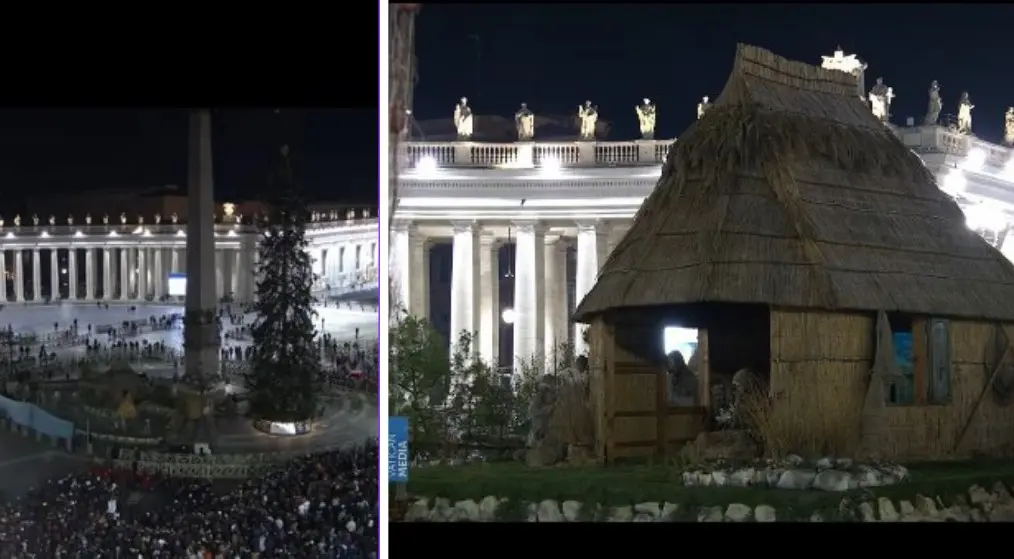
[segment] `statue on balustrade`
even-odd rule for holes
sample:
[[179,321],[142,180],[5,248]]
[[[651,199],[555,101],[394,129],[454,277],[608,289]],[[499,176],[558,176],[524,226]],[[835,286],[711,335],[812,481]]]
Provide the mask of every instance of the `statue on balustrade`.
[[56,224],[56,220],[55,215],[53,215],[51,214],[49,218],[49,223],[52,227],[53,226]]
[[456,105],[454,113],[454,122],[457,132],[457,136],[459,140],[469,140],[473,133],[473,118],[472,109],[468,106],[466,97],[462,97],[459,103]]
[[529,110],[526,103],[521,103],[521,106],[515,115],[515,120],[517,131],[519,141],[532,141],[534,137],[534,116],[533,112]]
[[698,104],[697,109],[697,117],[699,121],[702,117],[711,106],[708,96],[704,96],[701,103]]
[[162,217],[161,217],[160,213],[156,213],[154,216],[154,221],[156,225],[159,225],[161,222]]
[[1014,146],[1014,107],[1009,107],[1006,112],[1005,115],[1004,143],[1009,146]]
[[876,78],[876,84],[869,94],[869,98],[873,114],[879,120],[886,123],[889,119],[890,113],[890,105],[893,98],[893,89],[886,86],[883,82],[883,78]]
[[178,216],[174,211],[170,216],[172,224],[177,224],[178,220]]
[[86,225],[91,225],[92,219],[90,215],[91,214],[86,213],[85,220]]
[[937,81],[933,79],[929,91],[929,104],[928,111],[925,117],[924,122],[925,125],[936,125],[942,108],[942,103],[940,95],[940,88]]
[[644,98],[641,105],[635,106],[635,110],[639,121],[640,131],[644,140],[653,140],[656,123],[656,107],[649,98]]
[[144,223],[144,219],[143,215],[139,214],[138,217],[138,223],[139,225],[143,225]]
[[974,105],[970,102],[970,98],[968,92],[963,92],[961,96],[959,104],[957,128],[957,133],[968,134],[972,132],[972,109],[974,109]]
[[21,225],[21,219],[20,214],[16,214],[13,220],[14,226],[16,227],[20,227]]
[[120,216],[121,225],[122,224],[126,224],[127,222],[127,214],[124,212],[122,212]]
[[109,218],[108,214],[104,214],[103,218],[102,219],[104,225],[108,225],[109,223]]
[[39,217],[36,215],[38,214],[33,214],[32,217],[33,224],[34,226],[38,226],[39,222]]
[[74,221],[73,215],[68,215],[67,220],[67,224],[69,225],[73,225]]
[[591,100],[587,100],[583,106],[579,105],[578,112],[578,117],[580,124],[580,140],[593,141],[595,137],[596,126],[598,117],[597,107],[592,105]]

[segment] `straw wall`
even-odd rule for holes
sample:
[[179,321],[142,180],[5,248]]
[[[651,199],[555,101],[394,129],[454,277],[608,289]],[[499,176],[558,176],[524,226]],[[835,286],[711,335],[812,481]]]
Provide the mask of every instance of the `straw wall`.
[[769,452],[776,454],[789,452],[810,455],[850,455],[856,450],[859,440],[861,411],[872,361],[874,321],[873,316],[773,310],[771,314],[771,391],[774,402],[769,422],[765,427],[771,440],[765,441]]
[[[862,451],[882,458],[902,460],[939,459],[977,454],[1006,454],[1014,445],[1014,406],[1000,407],[989,392],[983,397],[960,447],[955,451],[954,446],[1000,356],[995,325],[956,320],[950,322],[951,356],[951,403],[938,405],[883,406],[873,411],[877,418],[878,439],[861,441],[863,407],[875,350],[874,321],[873,316],[805,312],[772,311],[772,361],[771,388],[775,404],[772,413],[773,432],[780,434],[775,442],[781,452],[795,452],[814,455],[854,456],[865,441]],[[1014,328],[1007,327],[1008,335],[1014,340]]]
[[[664,369],[646,361],[616,345],[612,327],[597,320],[591,327],[591,352],[592,374],[590,386],[596,451],[600,459],[606,457],[610,460],[617,458],[642,457],[668,452],[668,447],[694,438],[702,430],[704,411],[700,408],[678,408],[669,406],[667,385],[668,379]],[[662,433],[659,426],[660,419],[663,423]]]
[[[999,327],[991,324],[962,321],[951,321],[950,328],[952,370],[951,375],[951,403],[943,405],[889,406],[880,411],[889,439],[880,452],[881,456],[900,459],[938,459],[979,455],[1007,455],[1014,444],[1014,406],[998,406],[990,390],[983,394],[983,390],[1000,357],[1006,341],[996,342]],[[959,437],[967,422],[968,428],[959,447],[954,449]],[[1007,335],[1014,339],[1014,329],[1006,325]]]

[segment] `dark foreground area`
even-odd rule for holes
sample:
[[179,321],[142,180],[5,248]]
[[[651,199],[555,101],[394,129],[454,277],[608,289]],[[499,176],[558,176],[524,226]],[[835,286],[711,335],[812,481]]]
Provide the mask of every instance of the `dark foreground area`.
[[378,533],[378,451],[376,438],[345,450],[306,456],[283,465],[264,477],[228,487],[205,480],[161,479],[132,472],[97,468],[52,479],[23,496],[0,506],[0,557],[54,558],[99,558],[130,557],[163,558],[216,556],[248,558],[259,557],[326,557],[366,559],[376,558]]

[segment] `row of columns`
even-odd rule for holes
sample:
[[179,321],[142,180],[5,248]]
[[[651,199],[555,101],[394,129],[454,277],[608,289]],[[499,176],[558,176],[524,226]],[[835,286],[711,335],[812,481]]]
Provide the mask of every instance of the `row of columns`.
[[[71,248],[49,248],[50,272],[50,293],[53,300],[60,299],[60,275],[68,275],[67,300],[114,300],[129,301],[146,300],[149,295],[158,300],[169,293],[169,274],[186,272],[185,249],[161,247],[91,247],[83,249]],[[231,293],[239,301],[252,300],[255,287],[253,276],[257,255],[251,243],[244,242],[244,249],[216,249],[216,285],[219,298]],[[10,275],[6,268],[6,250],[0,250],[0,278],[13,277],[13,297],[16,302],[42,301],[42,248],[9,250],[13,253],[13,269]],[[25,297],[25,261],[30,251],[32,297]],[[80,252],[84,252],[84,294],[78,292],[78,261]],[[11,300],[6,281],[0,281],[0,301]],[[66,268],[60,267],[60,251],[66,251]],[[97,281],[101,281],[101,297],[96,293]],[[98,272],[97,258],[102,258],[100,279]]]
[[[515,371],[532,360],[546,360],[548,367],[560,344],[568,340],[567,252],[573,241],[570,237],[548,234],[544,224],[536,221],[513,222],[511,229],[514,235],[513,364]],[[488,362],[494,362],[499,354],[499,334],[503,311],[500,307],[498,250],[505,239],[495,237],[478,223],[462,223],[453,225],[450,328],[453,345],[462,331],[477,334],[472,351]],[[405,311],[418,316],[429,316],[429,273],[418,273],[429,268],[426,239],[410,224],[399,223],[394,227],[391,274],[399,300]],[[603,221],[577,222],[575,296],[577,302],[593,287],[605,259],[618,241],[620,231]],[[582,325],[573,325],[575,350],[580,354],[586,352]]]
[[363,273],[370,270],[377,271],[378,246],[376,240],[369,243],[340,245],[331,245],[318,248],[313,251],[314,267],[314,273],[320,277],[322,281],[333,287],[344,287],[357,280],[361,281],[366,278]]

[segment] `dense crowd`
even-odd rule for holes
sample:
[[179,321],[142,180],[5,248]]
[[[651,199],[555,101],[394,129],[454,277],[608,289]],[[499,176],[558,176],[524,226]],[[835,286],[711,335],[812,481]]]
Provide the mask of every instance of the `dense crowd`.
[[0,506],[0,557],[75,559],[152,558],[222,559],[243,558],[375,559],[378,551],[378,450],[376,438],[356,447],[297,459],[256,480],[247,481],[227,492],[205,480],[158,479],[123,471],[98,470],[54,480],[11,503]]

